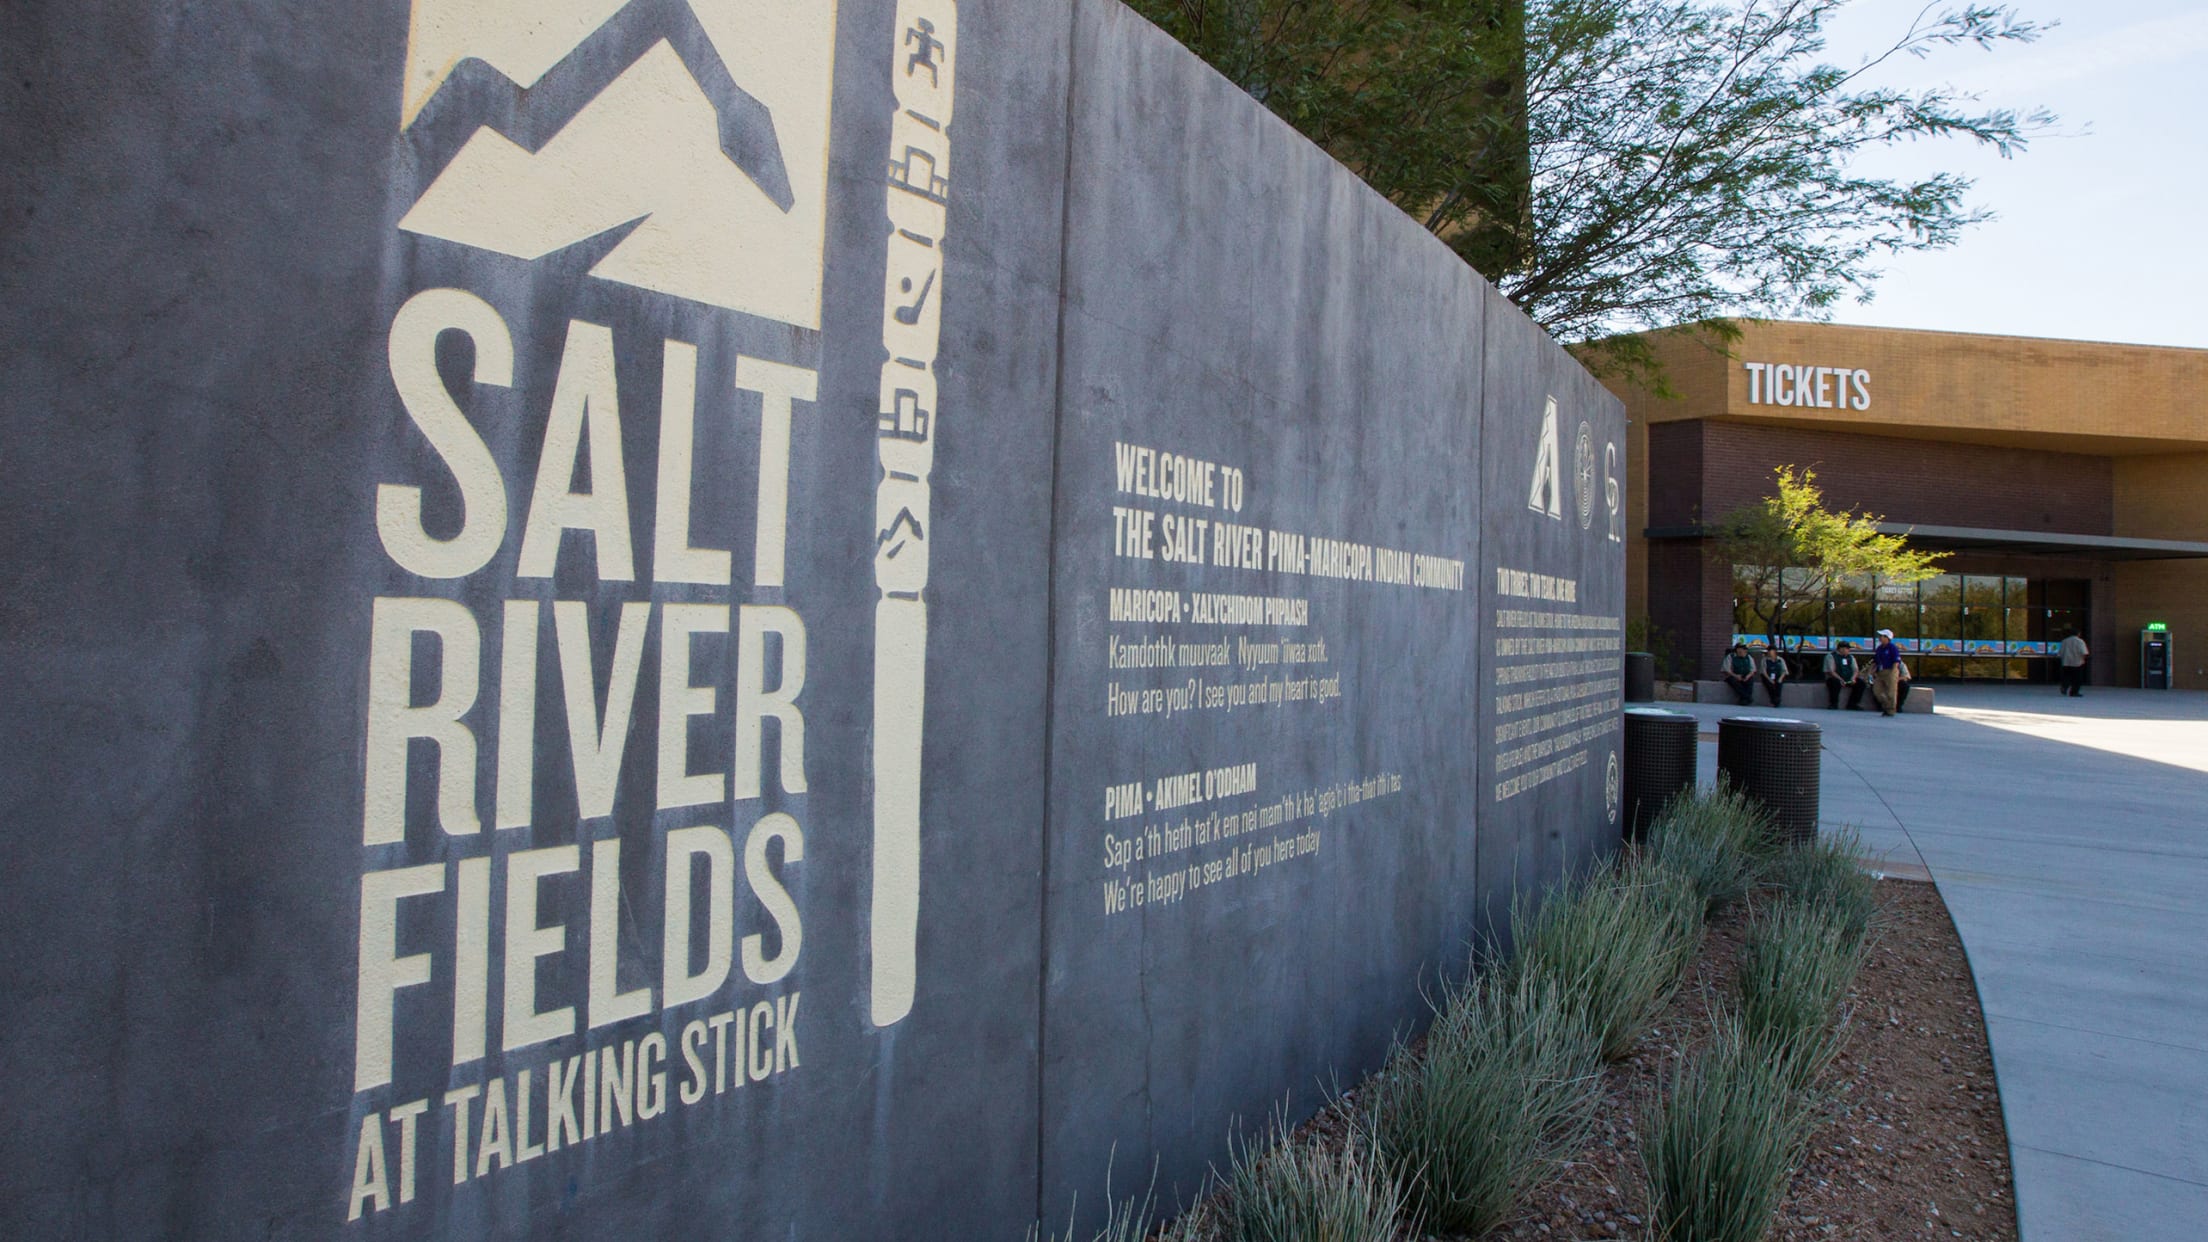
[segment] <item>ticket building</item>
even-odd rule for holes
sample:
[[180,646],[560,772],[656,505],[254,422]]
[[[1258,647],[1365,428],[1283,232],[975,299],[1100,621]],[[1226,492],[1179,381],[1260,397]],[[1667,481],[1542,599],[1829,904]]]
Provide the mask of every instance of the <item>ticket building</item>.
[[1945,554],[1941,574],[1921,582],[1847,581],[1785,595],[1786,574],[1775,589],[1782,642],[1811,661],[1843,637],[1863,643],[1878,629],[1892,629],[1919,679],[2053,681],[2057,644],[2074,630],[2090,644],[2092,684],[2208,689],[2208,350],[1773,321],[1744,321],[1728,352],[1686,333],[1653,338],[1672,396],[1613,379],[1629,413],[1628,611],[1648,621],[1652,646],[1669,646],[1684,674],[1714,678],[1720,653],[1736,639],[1761,642],[1765,630],[1749,584],[1760,578],[1718,556],[1706,532],[1722,515],[1773,493],[1775,466],[1813,468],[1828,505],[1871,514],[1918,546]]

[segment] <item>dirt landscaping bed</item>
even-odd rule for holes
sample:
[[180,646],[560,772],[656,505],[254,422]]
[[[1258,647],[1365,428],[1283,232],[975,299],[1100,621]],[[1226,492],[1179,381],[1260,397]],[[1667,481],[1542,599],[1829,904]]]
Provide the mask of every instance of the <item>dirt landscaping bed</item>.
[[[1847,1041],[1823,1083],[1833,1101],[1767,1237],[1792,1242],[1820,1239],[2018,1238],[2008,1148],[1979,1004],[1960,942],[1933,885],[1889,879],[1876,886],[1883,919],[1850,995],[1853,1014]],[[1590,1144],[1561,1174],[1533,1192],[1519,1218],[1492,1236],[1522,1242],[1641,1237],[1645,1212],[1637,1124],[1671,1058],[1707,1038],[1710,1010],[1729,989],[1746,914],[1737,908],[1721,913],[1707,929],[1700,955],[1664,1015],[1629,1056],[1606,1070],[1606,1095]]]

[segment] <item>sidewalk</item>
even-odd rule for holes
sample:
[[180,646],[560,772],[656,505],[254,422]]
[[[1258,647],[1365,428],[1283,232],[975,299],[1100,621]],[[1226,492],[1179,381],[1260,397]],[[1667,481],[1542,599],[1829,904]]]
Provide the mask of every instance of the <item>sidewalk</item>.
[[[2010,1139],[2024,1241],[2191,1239],[2208,1236],[2208,694],[2099,689],[2069,700],[2048,687],[1941,684],[1934,717],[1747,709],[1755,714],[1799,716],[1824,728],[1822,819],[1859,828],[1868,848],[1900,875],[1927,867],[1954,918],[1980,991]],[[1696,713],[1707,732],[1741,709],[1661,704]],[[1717,749],[1713,740],[1699,748],[1702,780],[1714,777]]]

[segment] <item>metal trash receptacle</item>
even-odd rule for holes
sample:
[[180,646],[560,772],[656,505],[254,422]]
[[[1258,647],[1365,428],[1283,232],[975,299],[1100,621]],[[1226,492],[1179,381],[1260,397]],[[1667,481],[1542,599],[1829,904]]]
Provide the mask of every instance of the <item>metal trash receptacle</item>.
[[1746,716],[1721,719],[1717,754],[1719,774],[1765,809],[1778,840],[1798,846],[1815,841],[1820,805],[1821,733],[1820,726],[1796,719],[1764,716]]
[[1646,652],[1626,652],[1624,658],[1624,685],[1623,696],[1626,702],[1652,702],[1656,700],[1655,685],[1655,664],[1653,654]]
[[1681,791],[1693,789],[1698,775],[1697,738],[1698,720],[1691,714],[1658,708],[1634,708],[1623,711],[1623,800],[1626,813],[1622,824],[1625,840],[1640,841],[1668,801]]

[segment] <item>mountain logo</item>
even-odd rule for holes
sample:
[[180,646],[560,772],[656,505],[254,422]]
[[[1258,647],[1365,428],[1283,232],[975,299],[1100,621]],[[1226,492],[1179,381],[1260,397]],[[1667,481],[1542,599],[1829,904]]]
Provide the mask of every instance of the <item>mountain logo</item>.
[[818,329],[825,237],[836,4],[823,0],[414,0],[401,96],[400,130],[412,131],[449,108],[481,107],[486,98],[511,104],[504,128],[479,124],[398,223],[406,231],[530,261],[611,233],[619,237],[590,270],[600,278],[806,328]]

